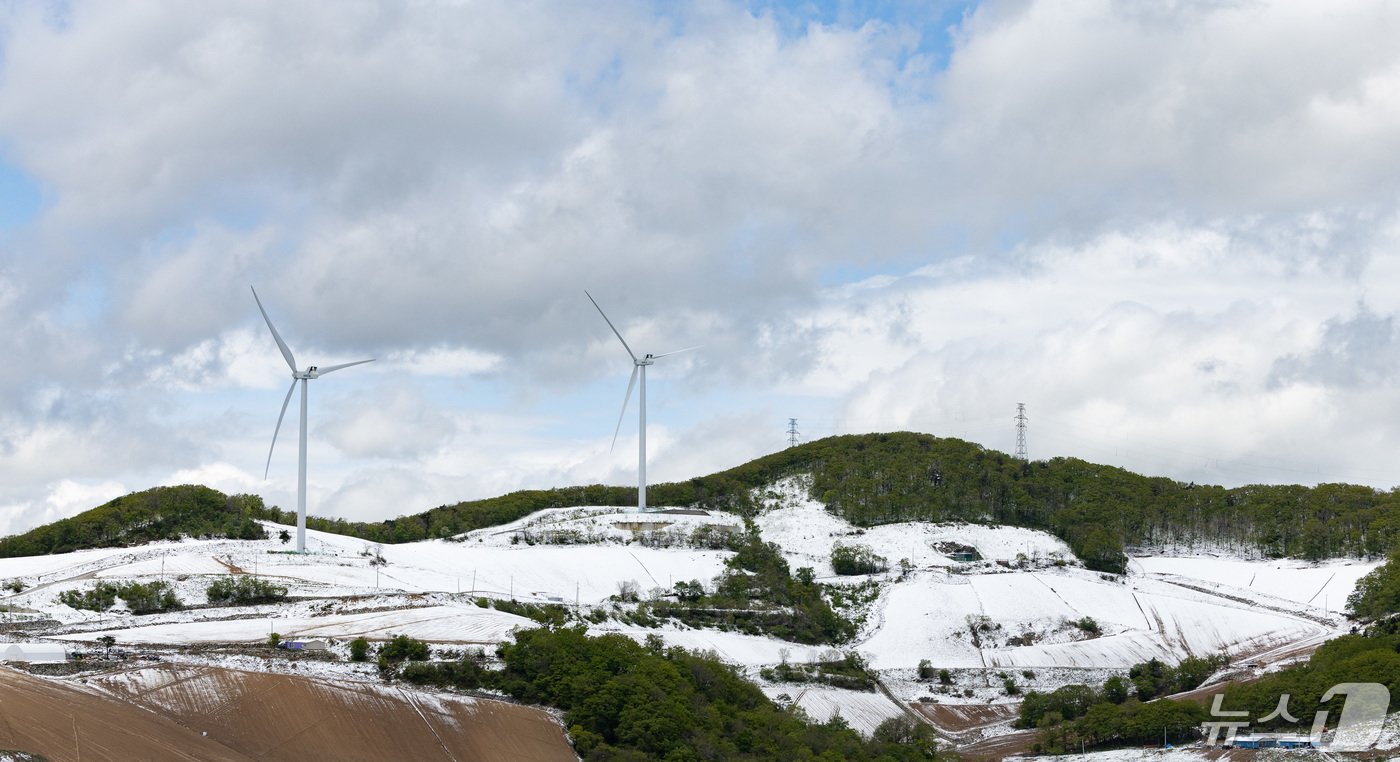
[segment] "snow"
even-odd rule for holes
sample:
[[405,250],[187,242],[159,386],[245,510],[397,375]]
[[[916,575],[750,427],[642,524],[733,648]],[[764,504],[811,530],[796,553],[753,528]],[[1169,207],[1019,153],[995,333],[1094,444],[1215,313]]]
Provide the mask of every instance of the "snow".
[[879,725],[886,720],[907,715],[907,711],[882,693],[847,690],[822,685],[777,683],[763,686],[763,691],[771,700],[786,695],[794,705],[799,707],[815,722],[826,722],[838,715],[854,730],[867,737],[871,736]]
[[907,522],[860,528],[829,512],[825,505],[807,497],[807,480],[801,476],[782,480],[759,495],[768,507],[755,519],[763,539],[781,546],[790,565],[796,568],[810,565],[821,576],[835,575],[830,563],[831,550],[836,543],[868,546],[895,567],[901,559],[907,559],[917,568],[946,567],[956,562],[934,548],[937,543],[948,542],[975,547],[983,559],[1015,560],[1019,554],[1029,558],[1074,560],[1075,556],[1064,542],[1044,532],[1016,527],[971,524],[959,522],[947,523]]
[[669,646],[677,646],[690,650],[713,653],[728,663],[749,667],[755,667],[778,664],[784,661],[807,663],[819,661],[833,651],[832,647],[795,644],[771,638],[740,633],[714,630],[663,628],[655,629],[603,625],[590,628],[591,635],[613,632],[623,634],[641,642],[649,635],[658,635]]
[[966,614],[981,614],[981,605],[968,578],[946,578],[940,573],[918,573],[905,582],[895,584],[881,600],[883,624],[874,635],[858,646],[874,668],[916,667],[921,659],[929,659],[936,667],[985,667],[979,651],[966,635]]
[[1344,607],[1347,598],[1360,578],[1380,565],[1381,561],[1332,561],[1313,563],[1292,559],[1261,561],[1207,557],[1175,558],[1151,556],[1132,560],[1133,567],[1145,574],[1167,578],[1178,577],[1204,581],[1335,611]]
[[516,628],[533,628],[537,624],[520,616],[468,604],[455,606],[440,605],[396,610],[314,616],[279,616],[237,619],[178,621],[119,629],[89,631],[58,636],[65,640],[94,641],[105,635],[113,635],[119,642],[170,645],[193,643],[257,642],[266,640],[271,632],[277,632],[284,638],[328,638],[349,639],[359,636],[385,641],[398,633],[436,643],[496,643],[508,639]]
[[[857,639],[838,650],[861,652],[892,694],[906,701],[937,691],[915,671],[921,661],[955,671],[958,692],[971,687],[974,696],[939,694],[938,702],[987,703],[1002,690],[994,673],[1005,670],[1024,686],[1048,691],[1067,682],[1093,682],[1151,657],[1171,661],[1223,651],[1267,665],[1345,630],[1337,609],[1375,562],[1266,560],[1216,556],[1151,555],[1132,559],[1126,577],[1085,571],[1062,541],[1042,531],[975,524],[912,522],[862,529],[835,516],[807,496],[806,480],[798,476],[757,492],[765,506],[755,520],[764,540],[778,543],[792,567],[811,566],[830,582],[873,580],[880,590]],[[477,597],[598,606],[630,584],[645,595],[691,579],[710,584],[732,553],[689,546],[691,534],[704,526],[737,532],[740,519],[719,512],[642,514],[620,507],[579,507],[542,510],[507,525],[465,533],[458,541],[436,540],[386,546],[309,530],[307,555],[292,554],[280,541],[189,540],[32,558],[0,559],[0,579],[22,579],[30,588],[3,598],[18,615],[60,622],[37,626],[32,636],[91,642],[109,633],[121,644],[257,643],[274,630],[287,637],[347,640],[361,635],[377,640],[399,633],[439,644],[496,644],[535,622],[474,604]],[[211,580],[246,571],[285,584],[297,600],[258,606],[193,608],[141,617],[119,608],[103,613],[72,610],[57,601],[61,591],[88,588],[99,580],[166,580],[187,604],[199,607]],[[656,634],[667,644],[712,653],[752,674],[765,665],[830,658],[832,647],[801,645],[761,636],[667,625],[653,630],[611,620],[589,627],[592,633],[617,632],[639,641]],[[865,733],[904,710],[883,693],[860,693],[813,685],[764,686],[771,695],[786,693],[817,720],[836,713]],[[301,669],[331,679],[376,679],[372,665],[310,660],[294,665],[256,655],[172,651],[169,659],[257,670]],[[829,553],[836,542],[867,545],[895,567],[889,573],[833,580]],[[986,559],[1032,558],[1031,564],[956,563],[936,548],[941,542],[972,546]],[[587,544],[542,544],[552,533],[564,533]],[[1099,625],[1097,637],[1073,624],[1087,616]],[[898,561],[908,558],[915,569],[901,577]],[[645,535],[670,547],[650,547],[637,540]],[[265,521],[273,536],[286,527]],[[980,647],[968,631],[978,625]],[[386,565],[369,564],[378,553]]]
[[[875,668],[910,668],[927,658],[935,667],[1030,667],[1123,668],[1155,657],[1174,663],[1188,655],[1202,655],[1225,651],[1235,654],[1250,653],[1328,632],[1324,625],[1280,611],[1256,607],[1147,579],[1132,586],[1107,581],[1080,569],[961,576],[923,571],[892,584],[881,603],[882,626],[858,647]],[[1094,617],[1104,635],[1090,638],[1069,623],[1085,616]],[[974,647],[968,629],[977,617],[987,617],[995,629],[978,634],[984,647]],[[1007,645],[1007,637],[1035,636],[1033,645]]]

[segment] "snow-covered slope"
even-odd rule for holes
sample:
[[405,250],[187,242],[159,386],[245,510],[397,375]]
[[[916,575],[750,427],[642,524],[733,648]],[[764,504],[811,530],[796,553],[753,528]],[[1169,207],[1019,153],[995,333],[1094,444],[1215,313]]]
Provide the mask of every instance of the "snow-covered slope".
[[[704,548],[706,536],[743,531],[742,520],[729,514],[685,511],[639,515],[625,508],[587,507],[544,510],[508,525],[478,530],[455,539],[380,546],[356,539],[311,530],[308,555],[291,554],[280,541],[190,540],[33,558],[0,559],[0,580],[20,583],[25,590],[1,595],[12,616],[46,620],[21,637],[46,636],[84,644],[110,633],[122,644],[150,644],[168,649],[189,644],[262,642],[274,630],[285,636],[383,640],[400,633],[446,645],[498,643],[533,621],[476,604],[481,597],[614,610],[610,598],[626,587],[644,596],[667,593],[679,581],[713,582],[732,553]],[[1207,556],[1134,558],[1124,578],[1085,570],[1063,542],[1046,533],[1020,528],[964,524],[905,523],[864,529],[850,525],[807,497],[804,479],[787,479],[759,493],[767,505],[754,520],[763,538],[779,545],[792,568],[811,566],[826,583],[874,585],[878,592],[856,639],[840,648],[860,652],[903,702],[936,692],[937,686],[914,675],[919,664],[979,673],[973,697],[939,694],[939,701],[987,701],[999,690],[998,672],[1035,673],[1038,688],[1155,658],[1170,661],[1223,651],[1239,658],[1318,642],[1345,626],[1337,610],[1374,562],[1334,561],[1316,564]],[[589,625],[594,632],[620,632],[641,641],[654,633],[670,644],[712,652],[753,672],[764,665],[831,658],[832,647],[796,645],[773,638],[668,625],[653,629],[602,617]],[[63,590],[86,589],[97,581],[158,580],[171,582],[188,609],[136,617],[120,607],[102,614],[71,609],[57,600]],[[841,715],[867,731],[900,707],[882,696],[808,687],[797,702],[816,718]],[[204,591],[214,578],[252,573],[288,586],[294,601],[264,606],[204,607]],[[829,560],[837,543],[864,545],[890,562],[892,571],[863,578],[837,577]],[[972,547],[982,560],[958,563],[951,553]]]

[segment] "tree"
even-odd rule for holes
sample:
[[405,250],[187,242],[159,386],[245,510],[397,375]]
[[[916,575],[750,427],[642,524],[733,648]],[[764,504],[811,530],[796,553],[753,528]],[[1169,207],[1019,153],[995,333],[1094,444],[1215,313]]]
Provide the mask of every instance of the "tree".
[[109,634],[98,637],[97,642],[104,647],[104,658],[110,658],[110,653],[112,648],[116,642],[116,638]]
[[368,640],[362,636],[354,639],[350,642],[350,660],[356,662],[364,662],[368,660],[368,651],[369,645]]
[[702,584],[697,580],[693,580],[688,582],[682,581],[675,583],[674,590],[677,599],[684,602],[693,602],[701,600],[704,595],[704,589]]
[[283,529],[278,532],[278,538],[283,545],[287,544],[291,540],[291,536],[288,530]]
[[268,636],[267,642],[270,648],[276,649],[279,645],[281,641],[281,637],[279,633],[273,632]]
[[392,637],[390,641],[381,646],[379,650],[379,655],[381,662],[423,661],[429,659],[430,649],[426,642],[401,634]]
[[1103,697],[1109,702],[1115,704],[1121,704],[1129,697],[1129,689],[1127,681],[1120,675],[1113,675],[1105,681],[1103,688]]

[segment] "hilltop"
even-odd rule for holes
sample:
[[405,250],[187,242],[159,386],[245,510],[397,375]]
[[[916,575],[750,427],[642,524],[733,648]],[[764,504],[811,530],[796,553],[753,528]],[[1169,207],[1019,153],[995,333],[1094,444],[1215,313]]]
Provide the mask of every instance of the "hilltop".
[[279,512],[265,508],[260,497],[249,495],[227,495],[199,484],[155,488],[129,494],[76,515],[0,540],[0,557],[6,558],[69,552],[82,549],[135,546],[162,540],[177,540],[182,537],[248,539],[262,539],[266,532],[258,520],[276,518]]
[[[719,510],[751,518],[759,508],[754,491],[795,475],[810,476],[810,496],[856,526],[868,527],[907,521],[989,523],[1045,530],[1064,540],[1089,569],[1121,573],[1127,566],[1126,548],[1211,545],[1266,557],[1315,559],[1382,556],[1394,546],[1400,521],[1400,494],[1356,485],[1253,485],[1233,488],[1187,483],[1072,458],[1024,462],[968,441],[907,432],[829,437],[789,448],[711,475],[648,486],[653,504]],[[294,524],[293,513],[264,506],[255,495],[226,496],[205,487],[157,488],[130,495],[76,516],[0,541],[0,557],[132,544],[175,537],[237,537],[256,532],[254,518]],[[570,506],[598,506],[635,504],[636,488],[594,485],[516,492],[493,498],[465,501],[377,523],[308,517],[309,528],[389,544],[449,538],[477,529],[505,524],[541,510]]]

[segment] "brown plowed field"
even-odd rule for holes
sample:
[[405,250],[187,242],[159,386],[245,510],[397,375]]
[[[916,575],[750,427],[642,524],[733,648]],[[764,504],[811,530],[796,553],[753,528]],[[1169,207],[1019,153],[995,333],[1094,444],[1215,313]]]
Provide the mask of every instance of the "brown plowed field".
[[66,762],[70,760],[194,760],[249,762],[252,758],[163,717],[134,706],[75,687],[39,678],[0,666],[0,748],[24,751],[43,755],[53,762]]
[[[41,753],[53,760],[111,760],[492,760],[529,762],[577,759],[560,725],[542,710],[486,699],[439,696],[375,683],[327,680],[190,665],[159,665],[116,672],[89,679],[86,691],[4,669],[0,698],[0,746]],[[79,729],[75,746],[73,724]]]
[[949,734],[958,734],[980,727],[1012,719],[1018,716],[1020,704],[966,704],[915,703],[910,705],[914,711],[930,721],[935,727]]

